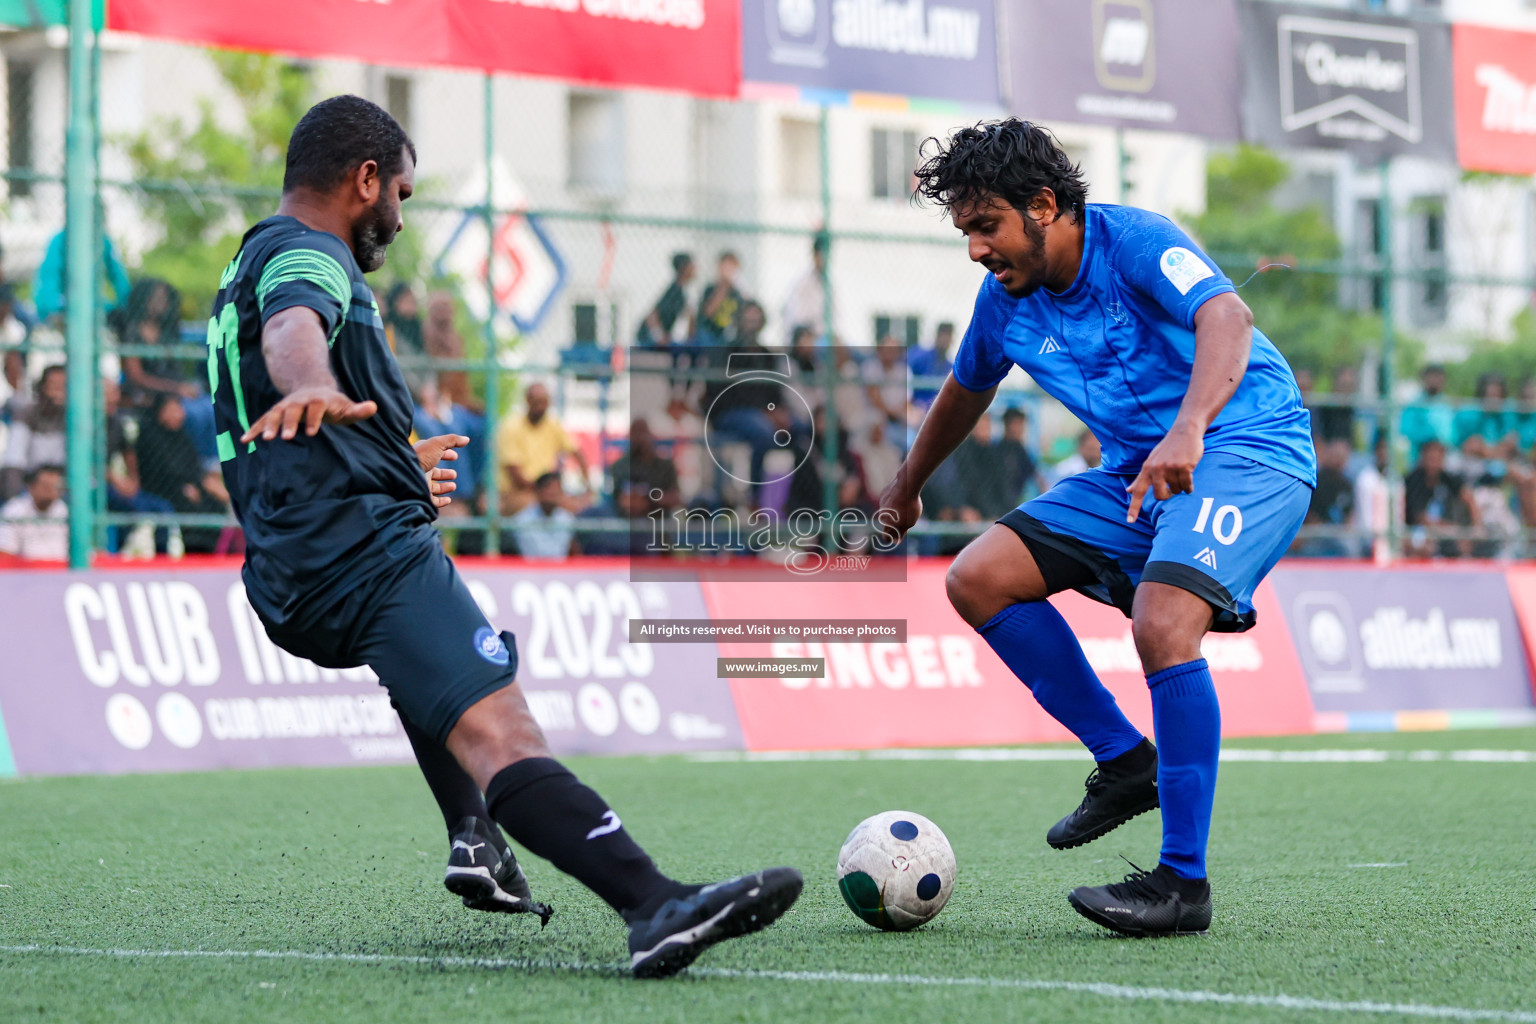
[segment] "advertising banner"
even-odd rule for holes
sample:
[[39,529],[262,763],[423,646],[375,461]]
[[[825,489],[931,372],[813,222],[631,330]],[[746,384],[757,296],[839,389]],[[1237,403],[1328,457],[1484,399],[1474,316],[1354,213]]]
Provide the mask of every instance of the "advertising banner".
[[1320,712],[1359,712],[1531,708],[1533,701],[1525,651],[1503,572],[1495,570],[1383,571],[1363,567],[1279,568],[1270,578],[1289,622],[1316,708]]
[[441,65],[542,75],[595,83],[676,89],[702,95],[734,96],[740,83],[740,7],[732,0],[392,0],[233,0],[215,4],[203,0],[111,0],[108,28],[211,45],[303,56],[351,59],[383,64]]
[[782,83],[829,90],[870,92],[943,99],[992,105],[1000,101],[994,0],[742,0],[743,75],[748,81]]
[[1453,29],[1456,133],[1458,162],[1463,168],[1505,174],[1536,174],[1536,33],[1458,24]]
[[[387,695],[369,669],[330,671],[284,653],[269,641],[246,600],[237,568],[200,571],[6,572],[0,595],[0,707],[15,769],[23,774],[154,771],[411,760],[411,751]],[[521,660],[519,678],[535,715],[557,753],[628,753],[739,748],[742,742],[728,690],[715,676],[714,646],[630,644],[624,630],[631,616],[702,616],[703,600],[696,584],[630,585],[621,571],[524,572],[464,566],[464,576],[493,624],[518,634]]]
[[1009,109],[1023,117],[1186,132],[1218,140],[1236,140],[1240,129],[1237,0],[1006,0],[1006,22],[1009,28]]
[[1443,24],[1249,0],[1240,6],[1244,76],[1243,103],[1244,134],[1248,140],[1271,146],[1344,148],[1368,158],[1407,153],[1448,160],[1453,156],[1450,26]]
[[[973,629],[953,612],[945,593],[946,563],[921,561],[911,568],[906,582],[820,583],[798,586],[793,595],[795,617],[841,619],[852,609],[871,619],[905,618],[909,625],[906,643],[720,643],[722,657],[824,658],[827,673],[821,678],[731,679],[748,749],[854,749],[1002,744],[1072,740],[1072,736],[1041,709],[1026,689]],[[1243,635],[1211,635],[1204,644],[1223,704],[1223,729],[1229,736],[1311,732],[1312,711],[1282,618],[1272,596],[1260,590],[1260,627]],[[1053,599],[1077,634],[1092,665],[1137,727],[1151,731],[1150,701],[1127,621],[1119,611],[1071,593]],[[704,582],[709,613],[718,618],[748,618],[785,603],[784,583]]]

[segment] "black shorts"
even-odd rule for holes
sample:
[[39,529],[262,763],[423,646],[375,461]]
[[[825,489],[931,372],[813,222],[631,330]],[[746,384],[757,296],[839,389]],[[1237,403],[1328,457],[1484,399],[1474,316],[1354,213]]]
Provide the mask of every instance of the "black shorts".
[[447,555],[436,543],[413,553],[386,573],[362,580],[315,623],[302,631],[276,630],[267,622],[268,635],[283,649],[326,667],[343,668],[366,664],[376,672],[401,714],[442,743],[465,710],[488,695],[513,683],[517,671],[517,650],[490,625]]

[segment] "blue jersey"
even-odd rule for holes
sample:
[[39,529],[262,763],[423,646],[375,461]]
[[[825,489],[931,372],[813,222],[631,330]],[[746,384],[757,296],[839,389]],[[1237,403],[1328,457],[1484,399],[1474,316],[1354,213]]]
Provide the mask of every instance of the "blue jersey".
[[[973,317],[954,360],[953,376],[966,389],[983,392],[999,383],[1015,363],[1090,428],[1101,443],[1105,470],[1133,475],[1172,426],[1189,386],[1195,351],[1194,318],[1199,307],[1213,297],[1236,289],[1185,233],[1165,217],[1135,208],[1095,204],[1086,206],[1082,262],[1068,291],[1058,294],[1043,287],[1024,299],[1012,298],[990,274],[979,291]],[[1316,468],[1310,421],[1292,371],[1274,345],[1255,327],[1249,364],[1240,386],[1204,435],[1205,451],[1237,454],[1316,486]]]

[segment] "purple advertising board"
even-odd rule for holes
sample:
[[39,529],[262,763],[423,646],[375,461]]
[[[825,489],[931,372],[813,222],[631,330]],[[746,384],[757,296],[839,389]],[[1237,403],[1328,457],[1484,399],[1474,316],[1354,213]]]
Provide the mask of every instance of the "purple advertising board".
[[[411,749],[387,695],[370,669],[326,670],[282,652],[267,638],[246,599],[237,568],[186,571],[6,572],[0,581],[0,773],[62,774],[411,761]],[[628,643],[627,620],[632,617],[704,617],[703,599],[697,583],[629,584],[622,570],[526,571],[465,567],[462,573],[493,625],[518,634],[521,660],[519,683],[556,753],[636,753],[741,748],[742,738],[728,684],[716,678],[714,644],[658,645]]]
[[1498,571],[1382,571],[1365,568],[1302,569],[1282,566],[1270,577],[1288,621],[1317,712],[1357,712],[1531,708],[1533,701],[1523,642],[1504,574]]
[[1004,15],[1008,29],[1009,111],[1031,119],[1186,132],[1220,140],[1236,140],[1240,131],[1238,26],[1235,0],[1005,0]]
[[997,105],[1000,93],[994,0],[744,0],[742,11],[743,76],[746,81],[789,84],[821,90],[870,92]]

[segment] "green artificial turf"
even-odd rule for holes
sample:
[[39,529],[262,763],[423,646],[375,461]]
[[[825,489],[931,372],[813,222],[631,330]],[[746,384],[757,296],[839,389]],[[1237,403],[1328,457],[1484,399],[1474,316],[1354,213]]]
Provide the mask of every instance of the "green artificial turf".
[[[1072,885],[1114,880],[1127,870],[1120,853],[1149,868],[1157,861],[1157,817],[1148,815],[1079,851],[1052,852],[1043,832],[1078,801],[1088,762],[849,761],[709,763],[667,759],[572,760],[572,766],[619,810],[630,830],[671,874],[702,881],[781,862],[804,869],[808,887],[797,907],[769,932],[716,947],[682,978],[640,984],[623,975],[624,931],[606,907],[544,862],[526,859],[536,894],[557,906],[552,923],[467,912],[440,886],[447,840],[415,770],[383,767],[8,781],[0,786],[0,1021],[395,1021],[881,1021],[1276,1021],[1412,1019],[1405,1014],[1147,998],[1149,989],[1506,1011],[1501,1020],[1536,1020],[1536,764],[1395,759],[1381,763],[1223,763],[1210,858],[1217,917],[1210,935],[1153,941],[1115,938],[1076,916],[1063,897]],[[836,851],[853,824],[869,814],[898,807],[929,815],[955,845],[960,875],[947,910],[916,933],[881,933],[861,923],[845,907],[835,884]],[[1251,740],[1233,746],[1273,749],[1536,749],[1536,730]],[[1092,991],[998,986],[946,979],[1071,982],[1120,988]],[[183,951],[258,951],[284,956],[185,957]],[[361,959],[296,959],[295,951]],[[63,950],[155,952],[153,957]]]

